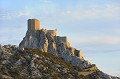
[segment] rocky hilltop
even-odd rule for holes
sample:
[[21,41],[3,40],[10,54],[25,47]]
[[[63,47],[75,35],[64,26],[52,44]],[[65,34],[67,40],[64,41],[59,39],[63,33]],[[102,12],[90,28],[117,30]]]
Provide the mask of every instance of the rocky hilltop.
[[113,77],[106,74],[102,72],[95,67],[93,67],[85,69],[79,68],[81,67],[74,66],[71,64],[67,62],[66,62],[62,59],[49,53],[41,52],[40,50],[31,48],[26,48],[23,50],[19,50],[19,48],[17,46],[13,45],[14,46],[8,45],[1,46],[0,44],[0,79],[120,79],[120,78],[116,77]]
[[65,37],[57,36],[57,30],[52,30],[40,29],[40,24],[39,20],[35,19],[29,19],[28,22],[28,29],[26,35],[18,46],[12,45],[14,46],[8,45],[0,46],[0,79],[120,79],[120,78],[111,76],[104,73],[97,68],[95,64],[91,64],[88,60],[87,62],[82,55],[82,51],[76,49],[71,46],[67,38],[68,37]]
[[71,47],[69,42],[68,41],[67,37],[64,37],[56,36],[56,32],[54,29],[53,32],[49,32],[51,31],[44,29],[42,29],[40,30],[33,31],[29,30],[27,31],[26,35],[22,41],[19,46],[20,49],[24,50],[24,48],[36,48],[43,52],[48,53],[50,53],[63,59],[67,62],[69,62],[74,65],[82,68],[86,68],[94,66],[95,65],[93,65],[89,62],[84,60],[84,57],[83,59],[81,51]]

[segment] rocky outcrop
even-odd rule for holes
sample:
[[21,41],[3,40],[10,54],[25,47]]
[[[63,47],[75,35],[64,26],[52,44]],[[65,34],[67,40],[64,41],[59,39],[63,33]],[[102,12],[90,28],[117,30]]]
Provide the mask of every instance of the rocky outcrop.
[[0,79],[120,79],[120,78],[116,77],[113,77],[106,74],[98,70],[95,65],[92,67],[85,69],[81,69],[80,67],[74,66],[69,63],[66,62],[62,59],[58,57],[51,54],[42,52],[36,49],[30,49],[32,48],[26,49],[26,48],[23,50],[19,50],[17,46],[6,45],[2,46],[0,44]]
[[81,51],[79,50],[74,49],[76,48],[71,47],[69,42],[67,38],[68,37],[64,37],[56,36],[56,30],[50,30],[43,29],[39,30],[35,30],[35,31],[28,30],[25,37],[23,39],[19,46],[20,49],[29,48],[36,48],[43,52],[50,53],[54,55],[64,59],[66,61],[71,63],[76,66],[78,66],[82,68],[86,68],[92,66],[92,64],[90,64],[86,63],[86,62],[82,56]]
[[[67,37],[61,37],[61,36],[58,36],[56,35],[57,34],[57,31],[56,30],[46,30],[46,29],[41,29],[41,30],[28,30],[25,37],[23,39],[19,45],[19,50],[24,51],[26,48],[29,48],[29,49],[32,48],[32,49],[35,48],[35,49],[39,49],[39,51],[44,52],[45,54],[50,54],[60,58],[67,62],[70,63],[74,66],[78,67],[78,68],[82,68],[84,71],[87,71],[87,73],[89,73],[89,74],[87,74],[87,76],[85,75],[85,79],[119,79],[118,77],[112,77],[112,76],[110,76],[100,71],[100,70],[98,70],[98,68],[95,66],[95,64],[91,64],[89,61],[84,60],[83,56],[82,56],[82,51],[81,50],[78,50],[70,46],[70,44],[68,40]],[[58,70],[58,72],[63,72],[64,71],[64,74],[70,71],[67,71],[66,69],[64,70],[64,68],[61,69],[59,69],[60,66],[59,64],[56,64],[56,65],[58,68],[56,68]],[[34,63],[35,58],[32,59],[30,63],[30,67],[35,67],[35,63]],[[22,63],[21,63],[21,60],[19,60],[16,62],[16,64],[21,65]],[[38,73],[38,71],[36,72],[33,71],[33,72],[30,73],[34,74],[34,75]],[[46,60],[47,63],[49,63],[49,64],[52,63],[52,62]],[[80,75],[81,75],[81,73],[83,73],[84,76],[84,73],[86,74],[86,72],[80,72]],[[79,72],[76,73],[76,71],[72,75],[75,73],[75,74],[79,74]],[[53,59],[53,60],[56,60],[56,59]],[[82,78],[83,76],[81,78],[84,79],[84,78]],[[74,79],[73,77],[72,79]],[[78,77],[77,79],[79,79]],[[79,76],[79,75],[76,75]],[[38,56],[39,57],[39,56]],[[61,71],[62,70],[62,71]],[[71,72],[72,73],[72,72]]]

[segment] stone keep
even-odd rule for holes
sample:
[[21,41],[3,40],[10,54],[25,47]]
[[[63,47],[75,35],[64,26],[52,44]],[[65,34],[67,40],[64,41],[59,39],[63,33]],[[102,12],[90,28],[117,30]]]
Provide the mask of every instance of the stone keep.
[[40,30],[40,24],[39,20],[35,19],[28,19],[28,30],[30,30],[31,32],[31,30],[35,31],[36,30]]

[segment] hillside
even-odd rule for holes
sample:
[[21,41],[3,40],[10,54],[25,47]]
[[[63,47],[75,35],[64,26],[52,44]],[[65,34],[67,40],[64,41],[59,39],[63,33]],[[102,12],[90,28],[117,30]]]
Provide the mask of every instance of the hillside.
[[53,55],[48,53],[42,52],[40,50],[36,49],[31,49],[25,48],[25,50],[23,51],[19,50],[17,46],[5,45],[4,46],[0,46],[0,79],[118,79],[120,78],[115,78],[107,75],[102,72],[95,67],[88,68],[86,69],[82,69],[78,67],[66,62],[62,59]]
[[53,30],[41,29],[39,24],[40,24],[39,20],[35,19],[29,19],[28,22],[28,29],[25,36],[19,45],[20,46],[11,45],[7,45],[1,46],[0,44],[0,79],[120,79],[120,78],[111,76],[104,73],[97,68],[95,64],[93,64],[86,60],[84,58],[82,55],[82,50],[79,50],[71,46],[66,36],[58,36],[57,34],[57,30]]

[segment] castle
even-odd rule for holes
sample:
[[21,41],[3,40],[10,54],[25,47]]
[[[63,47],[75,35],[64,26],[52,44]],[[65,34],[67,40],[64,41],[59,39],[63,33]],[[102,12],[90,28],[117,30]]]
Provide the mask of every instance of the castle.
[[[31,31],[35,31],[40,30],[40,21],[37,19],[28,19],[28,30]],[[48,30],[46,31],[50,33],[54,36],[56,36],[56,31],[58,30]]]
[[[72,56],[78,56],[81,60],[83,58],[82,53],[82,51],[80,50],[76,50],[76,49],[71,47],[66,36],[63,37],[57,36],[56,35],[57,30],[43,30],[47,33],[49,33],[53,35],[54,36],[56,36],[56,39],[60,41],[62,43],[66,45],[66,47],[70,49],[72,53]],[[40,29],[40,21],[37,19],[28,19],[28,31],[39,31]]]

